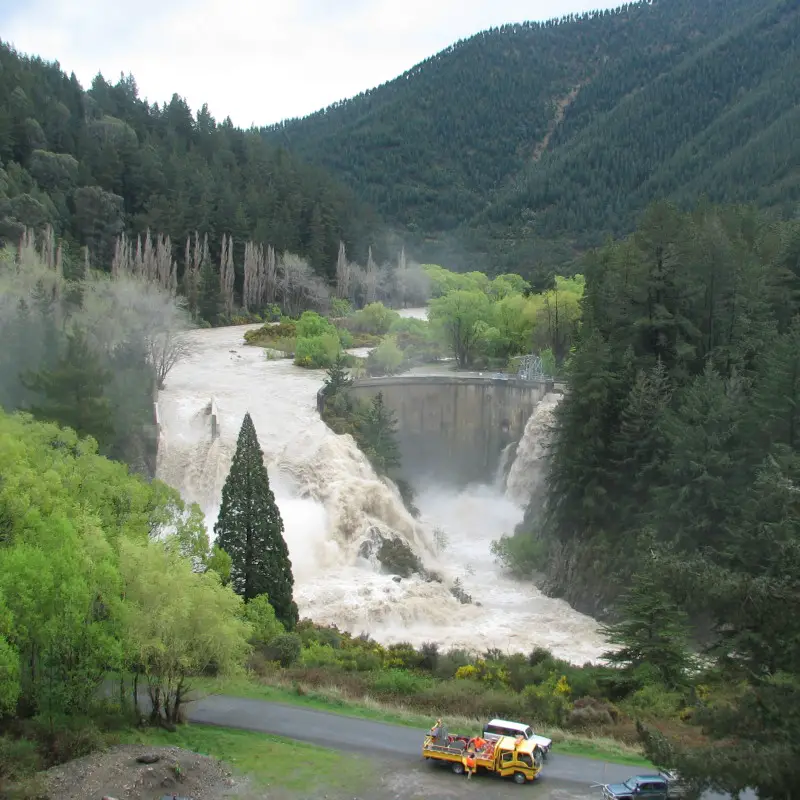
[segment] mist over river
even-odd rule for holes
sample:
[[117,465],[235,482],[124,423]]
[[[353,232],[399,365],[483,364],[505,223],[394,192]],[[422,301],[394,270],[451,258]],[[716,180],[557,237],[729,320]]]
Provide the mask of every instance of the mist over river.
[[[316,396],[326,372],[297,368],[288,360],[267,361],[263,348],[243,346],[243,333],[256,325],[191,331],[192,356],[174,368],[159,396],[161,432],[157,476],[178,489],[186,500],[200,504],[212,529],[242,418],[248,410],[254,421],[282,518],[295,574],[295,597],[302,616],[355,633],[367,632],[382,643],[435,641],[442,646],[527,652],[538,644],[575,663],[596,659],[606,648],[594,620],[573,610],[566,602],[546,597],[531,584],[516,581],[505,575],[490,553],[491,542],[512,529],[523,517],[524,475],[535,475],[537,470],[510,465],[508,495],[503,480],[492,486],[474,486],[459,492],[428,486],[416,498],[422,517],[416,521],[405,509],[395,487],[380,480],[350,437],[334,435],[316,412]],[[380,565],[359,555],[363,544],[375,538],[376,533],[400,536],[422,559],[427,568],[443,576],[443,584],[418,577],[400,580],[380,572]],[[532,417],[516,459],[536,459],[539,425]],[[479,605],[459,603],[448,590],[456,578]],[[213,440],[207,408],[213,397],[217,410],[220,436]],[[546,417],[558,401],[548,394],[533,416]],[[406,309],[403,316],[424,316],[425,309]]]

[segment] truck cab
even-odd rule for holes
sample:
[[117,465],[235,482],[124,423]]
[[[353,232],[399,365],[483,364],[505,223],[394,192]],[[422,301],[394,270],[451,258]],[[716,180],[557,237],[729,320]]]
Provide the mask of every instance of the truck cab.
[[500,719],[492,719],[484,725],[483,738],[490,740],[496,740],[503,736],[509,736],[513,738],[521,736],[526,740],[536,744],[545,757],[547,756],[552,745],[552,739],[535,734],[530,726],[523,723]]

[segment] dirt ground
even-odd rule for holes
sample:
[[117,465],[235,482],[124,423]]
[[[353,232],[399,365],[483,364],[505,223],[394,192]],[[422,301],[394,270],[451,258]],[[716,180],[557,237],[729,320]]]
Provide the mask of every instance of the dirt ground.
[[[216,800],[229,797],[244,797],[239,792],[248,789],[248,783],[233,776],[231,771],[222,762],[175,747],[154,747],[138,745],[122,745],[106,751],[75,760],[48,770],[44,775],[49,797],[53,800],[101,800],[106,797],[116,800],[157,800],[175,795],[192,800]],[[138,763],[136,758],[144,755],[158,756],[159,760],[153,764]]]
[[[138,745],[124,745],[56,767],[45,773],[48,795],[51,800],[158,800],[175,796],[184,800],[222,800],[226,798],[242,800],[428,800],[432,797],[442,800],[469,798],[484,800],[511,800],[522,795],[539,800],[598,800],[598,792],[587,787],[571,787],[560,782],[548,782],[545,773],[533,784],[525,787],[487,775],[476,776],[470,781],[436,765],[395,761],[375,764],[377,776],[355,794],[331,794],[318,790],[310,794],[271,786],[267,788],[255,786],[245,777],[238,776],[221,761],[175,747],[154,747]],[[136,758],[146,754],[159,755],[158,762],[151,764],[138,763]],[[180,764],[180,775],[173,769],[176,763]]]

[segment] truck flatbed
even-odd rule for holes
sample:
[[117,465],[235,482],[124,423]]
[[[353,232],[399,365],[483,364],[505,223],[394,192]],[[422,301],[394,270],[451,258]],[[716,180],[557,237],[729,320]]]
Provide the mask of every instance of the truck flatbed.
[[[486,741],[481,747],[474,750],[476,771],[484,770],[505,777],[513,777],[516,782],[521,784],[535,779],[541,770],[541,756],[535,743],[506,737],[491,741]],[[424,759],[450,763],[453,773],[463,774],[465,770],[464,761],[470,745],[475,740],[462,736],[433,737],[430,733],[424,738],[422,753]]]

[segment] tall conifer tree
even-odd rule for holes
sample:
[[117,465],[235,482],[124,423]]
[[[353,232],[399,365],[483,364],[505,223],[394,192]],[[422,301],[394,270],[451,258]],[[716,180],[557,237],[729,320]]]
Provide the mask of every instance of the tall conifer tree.
[[293,574],[287,546],[283,536],[283,522],[271,488],[262,453],[251,417],[248,412],[244,417],[231,467],[223,489],[221,507],[215,530],[218,546],[229,554],[231,561],[231,586],[247,602],[262,594],[267,594],[278,618],[287,629],[293,629],[298,619],[298,611],[293,599]]

